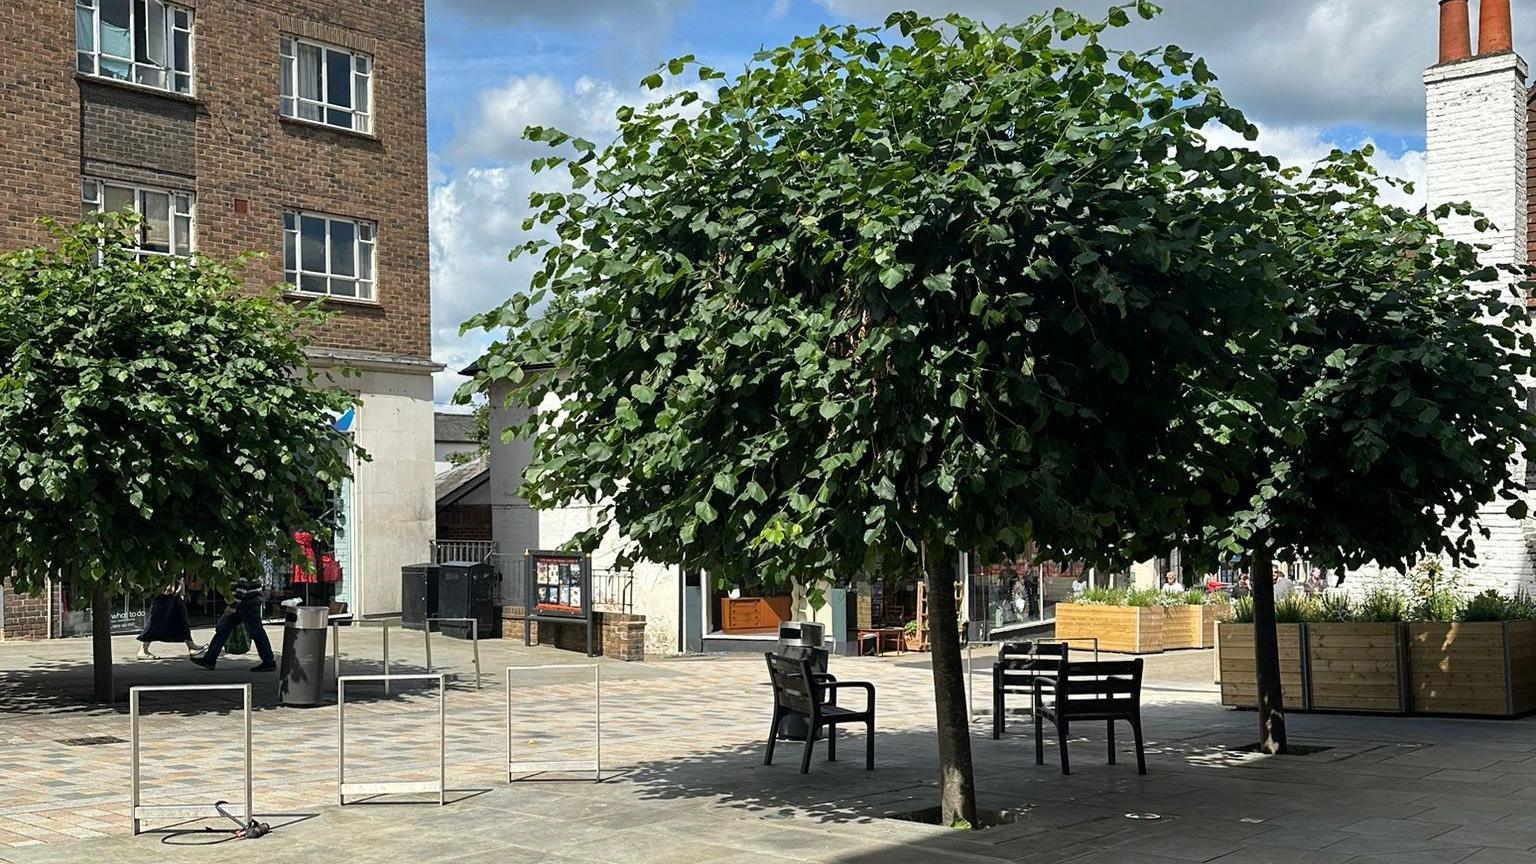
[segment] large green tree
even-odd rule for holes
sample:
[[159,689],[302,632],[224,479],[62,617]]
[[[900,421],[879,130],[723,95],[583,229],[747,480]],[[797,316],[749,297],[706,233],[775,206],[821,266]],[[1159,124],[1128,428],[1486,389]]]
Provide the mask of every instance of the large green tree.
[[[870,573],[926,578],[930,588],[943,819],[975,821],[976,811],[953,587],[957,553],[1070,555],[1113,564],[1151,555],[1192,520],[1204,526],[1232,467],[1204,444],[1210,419],[1238,412],[1230,395],[1251,386],[1251,364],[1283,330],[1284,288],[1271,261],[1278,164],[1250,151],[1209,147],[1198,130],[1213,120],[1253,137],[1253,127],[1222,99],[1205,64],[1176,47],[1141,53],[1107,51],[1100,35],[1156,8],[1143,1],[1095,21],[1064,10],[994,29],[954,15],[939,21],[898,13],[882,29],[828,28],[763,53],[734,80],[682,57],[645,81],[653,89],[695,75],[712,97],[687,88],[644,109],[620,109],[618,138],[606,148],[545,128],[527,134],[558,149],[536,167],[564,167],[569,187],[532,197],[538,213],[524,229],[548,226],[556,239],[521,243],[516,253],[542,256],[530,292],[469,323],[509,334],[491,350],[477,384],[512,382],[514,398],[535,409],[553,396],[561,409],[534,413],[520,431],[536,441],[525,493],[534,506],[595,503],[602,516],[583,544],[616,526],[636,554],[730,578],[750,573],[773,582]],[[526,375],[554,363],[560,375]]]
[[304,348],[321,312],[294,309],[275,292],[244,293],[237,269],[209,258],[137,254],[138,217],[110,215],[55,229],[56,244],[0,256],[0,543],[21,592],[42,590],[46,579],[63,579],[92,602],[97,699],[113,699],[108,612],[112,598],[147,591],[188,573],[225,587],[240,574],[258,574],[271,555],[288,555],[287,527],[317,529],[305,512],[306,497],[346,477],[353,444],[329,422],[354,402],[351,395],[311,369]]
[[1199,545],[1247,555],[1253,576],[1261,744],[1272,753],[1286,749],[1270,569],[1276,557],[1331,568],[1358,568],[1372,562],[1403,570],[1424,554],[1475,564],[1475,540],[1487,532],[1478,515],[1505,508],[1514,519],[1526,517],[1524,478],[1513,470],[1536,451],[1536,417],[1526,409],[1526,386],[1536,353],[1525,303],[1530,287],[1521,272],[1480,263],[1485,247],[1450,240],[1436,226],[1452,212],[1448,206],[1431,213],[1413,212],[1382,200],[1387,181],[1371,168],[1368,151],[1336,152],[1287,186],[1266,232],[1280,252],[1275,261],[1287,286],[1286,329],[1262,364],[1263,384],[1253,390],[1269,395],[1210,425],[1212,448],[1226,453],[1235,479]]

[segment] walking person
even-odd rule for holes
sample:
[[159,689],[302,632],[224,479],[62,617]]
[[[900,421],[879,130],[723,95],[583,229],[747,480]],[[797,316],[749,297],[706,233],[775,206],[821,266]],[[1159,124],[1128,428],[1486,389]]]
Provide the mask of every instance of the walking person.
[[183,581],[177,580],[164,586],[161,593],[153,599],[147,612],[144,626],[137,638],[140,646],[135,659],[142,660],[158,659],[150,650],[151,642],[183,642],[190,656],[203,649],[191,638],[188,610],[183,594]]
[[257,648],[261,662],[252,668],[251,672],[267,672],[277,668],[271,645],[264,630],[261,617],[263,585],[259,579],[243,577],[233,587],[231,608],[219,622],[205,653],[191,658],[192,662],[209,670],[214,669],[220,652],[234,627],[243,623],[252,642]]

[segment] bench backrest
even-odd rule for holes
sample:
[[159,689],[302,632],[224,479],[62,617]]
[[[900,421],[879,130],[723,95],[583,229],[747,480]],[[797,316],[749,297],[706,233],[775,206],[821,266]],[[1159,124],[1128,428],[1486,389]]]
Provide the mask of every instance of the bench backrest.
[[805,659],[787,657],[767,652],[765,656],[768,667],[776,705],[789,711],[811,717],[815,716],[818,708],[818,691],[811,673],[809,661]]
[[1015,692],[1028,691],[1037,675],[1055,675],[1060,663],[1067,658],[1070,649],[1066,643],[1020,641],[1003,643],[1000,647],[998,659],[994,667],[994,690],[1010,690]]
[[1138,710],[1143,674],[1143,658],[1123,661],[1073,662],[1063,659],[1058,666],[1056,711],[1069,717],[1079,713],[1097,714],[1116,713],[1130,713]]

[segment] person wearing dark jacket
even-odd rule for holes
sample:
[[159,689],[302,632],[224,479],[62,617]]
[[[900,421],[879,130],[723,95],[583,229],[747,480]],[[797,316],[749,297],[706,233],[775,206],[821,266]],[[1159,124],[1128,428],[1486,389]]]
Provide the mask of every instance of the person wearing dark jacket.
[[214,669],[219,655],[227,638],[236,626],[243,623],[252,642],[257,648],[261,662],[252,668],[252,672],[267,672],[277,668],[272,648],[264,629],[261,618],[263,586],[259,579],[241,578],[233,586],[231,608],[220,620],[204,654],[191,658],[194,663],[210,670]]

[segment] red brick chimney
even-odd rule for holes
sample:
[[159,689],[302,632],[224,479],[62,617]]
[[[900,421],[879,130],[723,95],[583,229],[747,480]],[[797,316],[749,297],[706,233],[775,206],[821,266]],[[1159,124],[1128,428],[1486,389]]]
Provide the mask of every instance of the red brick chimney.
[[1440,0],[1439,63],[1448,63],[1472,57],[1468,0]]
[[1479,56],[1509,52],[1513,50],[1510,0],[1481,0],[1479,19],[1479,29],[1478,52]]

